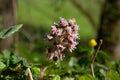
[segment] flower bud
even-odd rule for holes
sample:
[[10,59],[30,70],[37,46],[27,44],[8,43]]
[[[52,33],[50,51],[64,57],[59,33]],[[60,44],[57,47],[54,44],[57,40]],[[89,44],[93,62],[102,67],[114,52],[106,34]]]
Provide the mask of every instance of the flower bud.
[[67,19],[66,21],[65,19],[60,17],[60,23],[59,21],[60,26],[64,27],[68,25]]
[[58,45],[57,46],[58,50],[62,51],[66,48],[60,44]]
[[97,43],[95,39],[91,39],[89,42],[89,46],[94,47],[98,44]]
[[47,35],[47,40],[52,40],[53,38],[53,36],[49,35]]
[[69,21],[68,21],[71,26],[74,25],[75,21],[74,17],[73,19],[69,19]]

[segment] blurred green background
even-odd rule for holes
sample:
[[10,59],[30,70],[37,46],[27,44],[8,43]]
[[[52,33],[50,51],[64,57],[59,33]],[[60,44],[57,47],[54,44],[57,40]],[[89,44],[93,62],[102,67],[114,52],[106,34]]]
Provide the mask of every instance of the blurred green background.
[[[79,32],[81,37],[81,41],[92,38],[95,38],[96,34],[96,33],[90,22],[85,15],[74,6],[70,0],[57,0],[59,1],[54,0],[50,1],[51,0],[37,0],[31,1],[33,0],[18,0],[18,20],[20,23],[27,24],[36,28],[38,27],[46,29],[50,29],[50,28],[53,23],[58,21],[59,17],[63,17],[67,19],[71,18],[75,18],[77,22],[77,23],[80,27],[80,31]],[[85,9],[89,11],[89,12],[94,15],[92,15],[96,24],[98,24],[100,9],[100,5],[93,5],[96,3],[92,0],[92,3],[91,1],[83,0],[79,0],[80,4],[82,4]]]

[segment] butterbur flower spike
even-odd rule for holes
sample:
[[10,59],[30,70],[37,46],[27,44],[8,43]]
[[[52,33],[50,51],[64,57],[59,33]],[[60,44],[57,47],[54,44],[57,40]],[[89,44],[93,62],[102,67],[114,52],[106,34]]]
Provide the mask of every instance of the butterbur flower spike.
[[52,52],[49,53],[49,51],[47,51],[48,56],[49,54],[49,59],[51,59],[55,61],[57,61],[57,59],[62,60],[63,58],[63,53],[60,52],[62,52],[66,49],[71,52],[75,49],[78,44],[77,39],[79,39],[78,31],[79,27],[76,23],[75,25],[75,19],[69,19],[68,21],[65,19],[61,17],[60,18],[60,19],[58,23],[54,23],[51,27],[51,33],[46,36],[47,40],[51,42],[53,46],[52,49],[53,49]]

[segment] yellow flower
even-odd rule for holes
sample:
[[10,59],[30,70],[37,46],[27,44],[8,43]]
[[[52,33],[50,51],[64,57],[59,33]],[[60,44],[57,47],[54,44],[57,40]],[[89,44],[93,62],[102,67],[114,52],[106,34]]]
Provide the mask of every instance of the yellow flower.
[[97,43],[95,39],[91,39],[89,42],[89,46],[94,47],[98,44]]

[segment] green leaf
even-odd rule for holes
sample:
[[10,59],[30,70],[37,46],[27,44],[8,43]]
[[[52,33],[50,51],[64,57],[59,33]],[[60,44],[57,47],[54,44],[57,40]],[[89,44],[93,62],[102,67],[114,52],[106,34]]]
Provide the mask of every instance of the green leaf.
[[5,76],[5,80],[13,80],[13,77],[12,77],[8,75],[9,76]]
[[102,76],[106,77],[106,72],[102,69],[99,70]]
[[5,59],[9,59],[10,57],[10,52],[8,50],[4,50],[3,52],[3,56]]
[[88,74],[84,75],[83,75],[79,77],[79,80],[99,80],[96,78],[92,77],[92,75]]
[[87,67],[88,66],[90,62],[89,57],[85,56],[81,57],[81,58],[78,62],[79,65],[82,66],[83,66],[83,65]]
[[15,56],[17,55],[12,55],[11,60],[12,64],[15,64],[20,63],[22,66],[27,67],[26,61],[23,57]]
[[15,55],[13,56],[12,57],[12,63],[15,64],[16,64],[21,61],[22,58]]
[[73,79],[69,77],[65,77],[65,79],[63,80],[71,80]]
[[11,26],[11,27],[4,30],[0,32],[0,39],[4,39],[8,37],[19,30],[23,25],[24,24],[18,24],[20,25]]
[[6,67],[6,65],[2,62],[0,62],[0,71]]
[[60,76],[58,75],[57,75],[52,79],[55,80],[60,80]]
[[75,57],[71,57],[69,62],[69,66],[72,67],[76,65],[77,63],[77,59]]
[[40,73],[40,68],[36,67],[32,67],[34,68],[31,68],[33,73],[37,75],[41,74]]
[[120,76],[119,75],[116,71],[110,70],[108,74],[108,80],[120,80]]
[[79,79],[80,80],[89,80],[89,78],[87,76],[83,75],[84,76],[80,76]]

